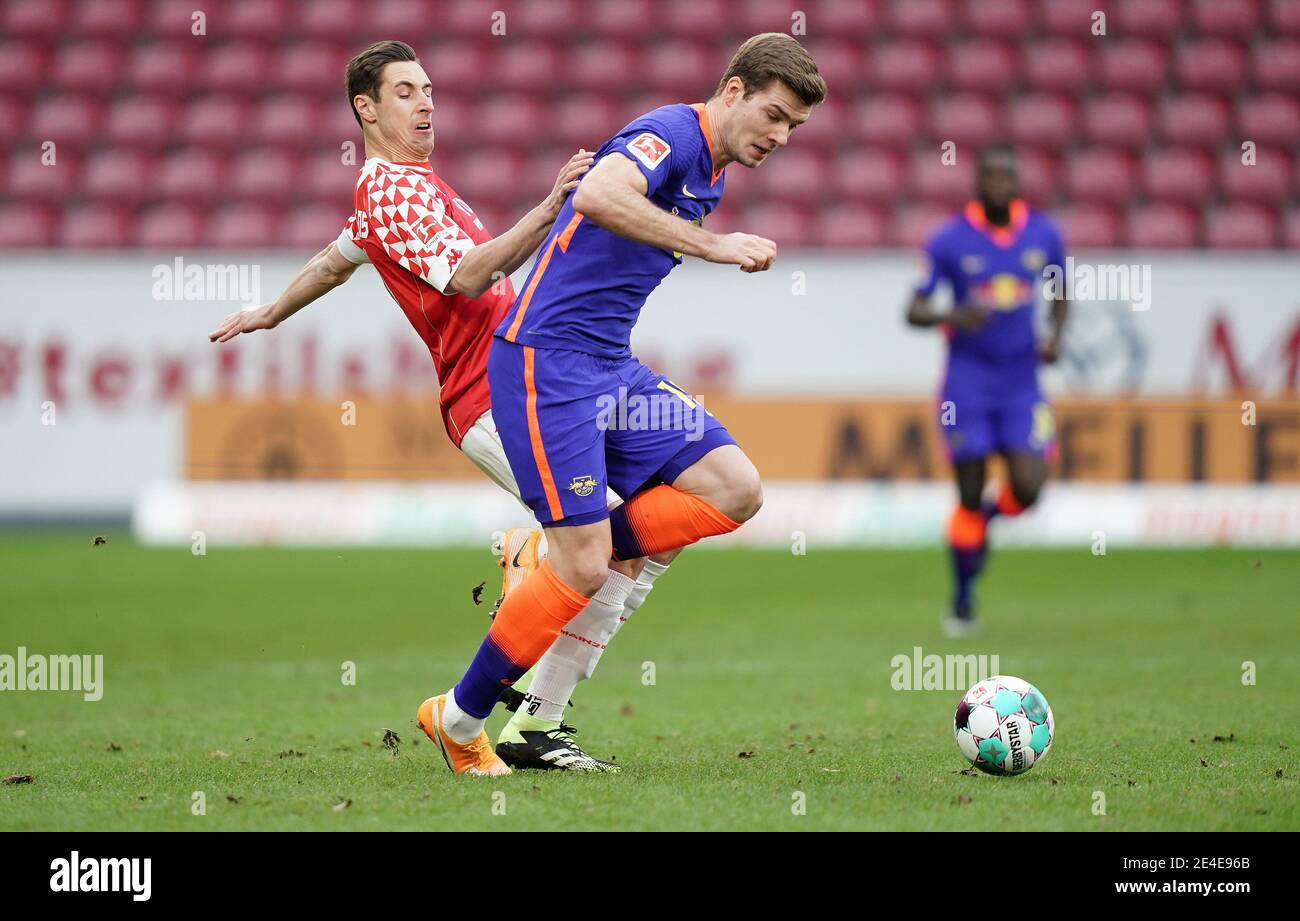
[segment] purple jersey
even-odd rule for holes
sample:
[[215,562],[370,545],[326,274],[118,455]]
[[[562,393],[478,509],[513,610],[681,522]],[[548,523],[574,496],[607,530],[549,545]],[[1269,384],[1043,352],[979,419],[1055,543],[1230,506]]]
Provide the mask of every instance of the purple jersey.
[[978,201],[969,203],[963,212],[943,225],[924,248],[928,266],[917,292],[930,297],[942,280],[950,285],[955,305],[986,307],[992,312],[987,322],[976,332],[949,329],[950,359],[966,358],[1023,369],[1037,365],[1036,311],[1048,266],[1064,266],[1064,244],[1054,221],[1017,199],[1011,203],[1011,219],[1007,228],[990,226]]
[[[630,333],[648,296],[682,259],[681,255],[621,237],[587,219],[574,209],[571,195],[564,205],[518,298],[496,331],[497,337],[531,347],[574,350],[608,358],[630,356]],[[676,104],[659,108],[631,122],[596,151],[595,162],[614,152],[626,157],[639,167],[648,182],[647,197],[658,207],[697,225],[717,206],[725,186],[722,173],[713,174],[709,125],[704,107]]]

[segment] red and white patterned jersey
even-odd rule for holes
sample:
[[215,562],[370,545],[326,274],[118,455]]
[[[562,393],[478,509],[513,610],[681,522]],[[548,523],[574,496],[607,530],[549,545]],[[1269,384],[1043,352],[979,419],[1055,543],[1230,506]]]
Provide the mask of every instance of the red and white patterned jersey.
[[449,291],[447,286],[461,259],[475,246],[493,239],[466,203],[426,163],[392,162],[372,157],[363,164],[354,190],[354,212],[337,241],[338,250],[353,263],[372,262],[390,293],[430,351],[440,384],[440,407],[447,432],[457,447],[472,424],[490,407],[486,365],[494,331],[516,297],[508,277],[494,284],[476,299]]

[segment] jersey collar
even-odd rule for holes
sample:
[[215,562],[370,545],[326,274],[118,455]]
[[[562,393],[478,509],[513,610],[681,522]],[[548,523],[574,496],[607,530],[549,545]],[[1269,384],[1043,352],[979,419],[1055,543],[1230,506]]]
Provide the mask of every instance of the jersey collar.
[[1025,227],[1028,217],[1028,207],[1024,199],[1013,199],[1010,205],[1010,221],[1006,227],[998,227],[988,222],[983,206],[979,201],[970,201],[966,206],[964,213],[967,220],[975,229],[985,235],[1001,248],[1007,248],[1013,244]]
[[[710,170],[712,170],[713,156],[711,132],[706,106],[702,102],[690,105],[698,114],[700,128],[706,144],[706,149],[710,158]],[[711,186],[715,184],[723,174],[724,168],[712,173],[711,180]]]

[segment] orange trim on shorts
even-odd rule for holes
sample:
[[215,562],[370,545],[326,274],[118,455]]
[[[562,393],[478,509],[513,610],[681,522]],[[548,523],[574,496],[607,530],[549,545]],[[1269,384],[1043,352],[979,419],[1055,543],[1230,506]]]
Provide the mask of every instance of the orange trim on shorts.
[[562,252],[566,252],[572,237],[584,217],[583,213],[575,211],[574,216],[564,230],[557,238],[557,244]]
[[948,540],[953,547],[965,550],[977,549],[984,544],[987,524],[982,512],[969,510],[959,504],[950,517],[948,529]]
[[552,520],[559,521],[564,517],[562,506],[546,456],[536,409],[537,398],[534,370],[535,350],[531,347],[523,346],[524,356],[524,381],[526,396],[526,416],[534,460],[538,470]]
[[559,240],[559,235],[552,238],[535,271],[521,299],[515,318],[504,337],[507,341],[515,342],[516,336],[536,288],[548,266],[553,252]]

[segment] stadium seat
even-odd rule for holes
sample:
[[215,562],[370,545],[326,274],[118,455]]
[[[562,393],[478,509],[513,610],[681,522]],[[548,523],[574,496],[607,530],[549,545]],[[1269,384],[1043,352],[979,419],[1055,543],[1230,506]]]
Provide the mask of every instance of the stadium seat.
[[1052,92],[1077,92],[1087,87],[1093,80],[1093,52],[1089,46],[1075,39],[1053,37],[1026,43],[1023,49],[1021,66],[1026,81],[1033,90]]
[[1239,103],[1237,111],[1237,123],[1239,135],[1242,139],[1254,141],[1258,144],[1272,144],[1290,146],[1300,145],[1300,103],[1295,96],[1278,93],[1270,93],[1259,96],[1244,99]]
[[826,180],[830,170],[829,159],[823,152],[812,147],[795,145],[781,151],[755,173],[762,197],[793,203],[815,206],[830,190]]
[[1291,169],[1290,158],[1284,149],[1260,147],[1255,150],[1255,162],[1249,166],[1242,162],[1243,153],[1238,150],[1224,154],[1219,160],[1219,183],[1225,195],[1232,201],[1251,201],[1272,205],[1285,202],[1290,192]]
[[[362,17],[362,0],[301,0],[295,11],[295,24],[303,36],[334,41],[356,42],[357,34],[356,24]],[[456,23],[455,10],[464,3],[448,3],[443,5],[441,20],[449,25]],[[362,49],[358,47],[354,50],[349,47],[349,57]]]
[[65,0],[47,0],[41,3],[6,3],[0,11],[0,34],[22,40],[47,40],[56,41],[66,36],[74,23],[71,14],[71,4]]
[[949,51],[947,59],[947,76],[954,89],[1004,94],[1016,79],[1017,61],[1009,45],[995,39],[980,39],[955,46]]
[[707,97],[712,91],[725,64],[709,45],[688,40],[672,39],[656,46],[653,53],[646,54],[642,59],[638,74],[639,82],[688,102],[693,102]]
[[895,207],[888,228],[887,239],[890,245],[913,249],[921,247],[937,232],[944,222],[952,218],[956,213],[953,208],[930,202],[921,202],[913,204],[902,204]]
[[225,207],[211,215],[204,230],[203,245],[227,248],[252,249],[279,244],[276,233],[278,210],[257,203],[241,202]]
[[867,76],[871,85],[886,90],[919,94],[927,92],[941,77],[942,69],[940,55],[934,45],[921,40],[901,40],[878,45],[873,54],[868,54],[867,67]]
[[227,169],[225,156],[206,145],[182,148],[168,153],[162,162],[154,180],[156,196],[166,200],[205,202],[215,201],[226,197],[225,177]]
[[[558,141],[568,149],[567,157],[581,147],[594,151],[609,137],[627,122],[622,117],[620,100],[594,93],[583,92],[568,95],[563,104],[555,108],[547,138],[548,141]],[[560,163],[555,163],[553,172],[560,168]]]
[[1099,203],[1070,204],[1056,213],[1065,239],[1071,248],[1107,248],[1121,245],[1123,228],[1121,219],[1113,208]]
[[1101,43],[1098,48],[1097,56],[1102,86],[1109,90],[1128,91],[1151,94],[1160,90],[1166,81],[1168,68],[1168,56],[1164,46],[1154,41],[1141,39],[1121,39]]
[[[431,20],[429,6],[419,0],[371,0],[361,5],[358,19],[354,21],[354,26],[361,25],[371,34],[359,44],[364,45],[372,41],[393,36],[405,36],[408,42],[418,49],[425,38],[435,37],[434,24]],[[489,24],[485,14],[485,26]],[[423,30],[423,34],[412,30]]]
[[326,200],[317,202],[312,202],[286,210],[277,238],[279,245],[301,248],[305,251],[315,252],[337,237],[352,211],[348,203],[340,203]]
[[[534,147],[538,140],[545,137],[550,123],[550,115],[543,103],[533,97],[521,94],[502,94],[488,98],[478,109],[475,118],[478,130],[477,134],[487,143],[513,146],[523,149]],[[459,135],[472,127],[464,121],[450,121],[447,131]],[[448,124],[448,120],[435,120],[435,132],[441,124]]]
[[55,243],[59,221],[55,209],[42,202],[10,202],[0,201],[0,246],[7,248],[32,247],[48,247]]
[[1181,96],[1165,98],[1160,105],[1159,118],[1160,132],[1166,140],[1172,143],[1210,147],[1217,146],[1229,131],[1229,114],[1227,104],[1220,97],[1204,94],[1186,94]]
[[227,37],[262,39],[279,36],[295,27],[297,23],[289,0],[228,0],[221,12],[220,21],[215,24],[214,33]]
[[0,40],[0,82],[10,93],[27,94],[43,87],[48,81],[51,56],[43,44],[16,39]]
[[563,84],[565,78],[564,55],[554,43],[542,41],[523,41],[511,46],[507,53],[497,54],[493,57],[491,80],[494,85],[513,91],[529,91],[544,87]]
[[1096,0],[1039,0],[1039,15],[1042,27],[1048,34],[1059,35],[1074,39],[1091,36],[1094,12],[1099,8]]
[[1124,150],[1112,148],[1086,148],[1072,154],[1067,160],[1065,174],[1065,189],[1076,202],[1099,202],[1119,205],[1129,200],[1135,191],[1137,170],[1132,156]]
[[132,39],[139,34],[145,22],[145,0],[80,0],[73,13],[73,32],[83,36],[97,38]]
[[1193,248],[1198,244],[1199,226],[1195,213],[1185,206],[1169,202],[1157,202],[1134,208],[1128,215],[1126,245],[1142,248]]
[[810,0],[797,6],[807,12],[809,27],[822,34],[828,34],[856,40],[864,40],[874,35],[882,20],[880,5],[881,0],[858,0],[852,3],[846,3],[841,0]]
[[833,205],[819,210],[813,232],[813,241],[816,245],[837,248],[873,248],[882,246],[886,242],[888,229],[887,220],[883,212],[877,208],[856,203]]
[[[274,145],[299,146],[309,139],[314,137],[319,129],[319,105],[315,99],[302,94],[285,94],[267,98],[259,103],[253,114],[253,119],[246,137],[246,141]],[[341,99],[331,104],[342,105]]]
[[1018,176],[1022,195],[1033,205],[1047,209],[1053,206],[1059,191],[1058,179],[1059,165],[1057,157],[1051,152],[1033,148],[1023,148],[1016,151]]
[[884,11],[885,24],[895,33],[901,36],[930,39],[947,34],[954,21],[956,11],[952,0],[886,0]]
[[25,132],[28,116],[28,105],[14,94],[7,94],[0,97],[0,143],[7,147],[12,147],[15,143]]
[[435,100],[450,87],[463,87],[467,81],[489,85],[494,78],[493,57],[490,46],[470,39],[459,39],[439,42],[418,51],[423,65],[432,83]]
[[1256,0],[1194,0],[1192,12],[1192,20],[1197,30],[1204,34],[1244,40],[1250,38],[1259,23],[1260,15]]
[[[836,87],[847,90],[855,86],[862,76],[866,67],[864,55],[856,43],[838,38],[810,40],[806,43],[806,47],[817,63],[819,72],[829,87]],[[718,67],[725,66],[720,57]]]
[[1078,121],[1076,106],[1072,100],[1062,95],[1041,93],[1032,93],[1014,100],[1008,108],[1007,123],[1012,137],[1016,143],[1047,148],[1058,149],[1070,143],[1077,133]]
[[1112,8],[1109,16],[1113,24],[1118,26],[1120,31],[1131,35],[1167,39],[1180,29],[1183,23],[1183,13],[1180,0],[1120,0]]
[[250,105],[241,95],[222,95],[201,97],[189,103],[182,115],[179,130],[180,139],[191,144],[208,145],[229,149],[242,145],[245,141],[240,128],[248,123]]
[[172,131],[180,116],[181,108],[177,101],[166,96],[141,94],[121,97],[108,108],[103,137],[111,145],[130,145],[159,149],[175,142]]
[[102,107],[82,94],[65,94],[42,101],[33,108],[29,131],[29,138],[53,141],[57,144],[77,147],[93,143],[98,139],[98,131],[102,118]]
[[1201,150],[1194,148],[1168,148],[1149,152],[1143,160],[1141,189],[1148,198],[1164,202],[1174,202],[1195,205],[1205,201],[1213,192],[1215,185],[1214,168],[1210,157]]
[[210,91],[223,92],[256,93],[263,90],[266,75],[271,69],[271,55],[265,46],[252,42],[241,41],[227,43],[213,47],[204,53],[199,79],[200,86]]
[[605,40],[582,44],[568,49],[560,71],[556,76],[556,81],[562,85],[575,86],[629,86],[638,85],[637,77],[641,69],[640,57],[634,44]]
[[813,245],[813,209],[790,202],[783,202],[757,200],[747,205],[743,210],[743,226],[749,227],[751,233],[765,233],[778,238],[783,248],[796,249]]
[[64,92],[82,93],[101,97],[110,95],[120,83],[127,59],[121,46],[116,42],[104,40],[87,40],[65,45],[57,52],[53,66],[53,84]]
[[873,93],[859,100],[854,106],[851,129],[855,137],[867,143],[876,144],[904,146],[911,144],[920,132],[922,117],[920,107],[909,96]]
[[909,164],[909,179],[908,186],[920,199],[950,206],[955,209],[972,197],[975,177],[975,159],[971,156],[959,156],[955,162],[950,164],[942,162],[938,150],[914,153]]
[[802,146],[808,144],[828,151],[832,150],[850,137],[849,128],[853,114],[852,106],[838,95],[828,95],[827,99],[815,108],[809,120],[799,127],[792,143]]
[[[330,95],[338,100],[344,98],[344,69],[351,55],[341,47],[320,41],[299,41],[273,51],[272,58],[275,90],[308,93],[318,96],[324,85],[335,89]],[[333,79],[326,81],[324,75],[331,75]]]
[[1188,89],[1230,93],[1239,89],[1245,77],[1245,58],[1241,46],[1231,41],[1215,38],[1204,38],[1183,43],[1176,51],[1176,70],[1182,85]]
[[1112,145],[1133,148],[1143,147],[1148,141],[1152,132],[1152,108],[1145,98],[1132,94],[1112,93],[1089,100],[1085,108],[1085,135],[1091,143],[1099,145]]
[[954,93],[937,97],[930,107],[927,121],[930,136],[941,141],[955,141],[959,148],[977,149],[1002,139],[1002,112],[995,99],[971,93]]
[[1253,79],[1261,89],[1287,91],[1294,91],[1296,87],[1300,87],[1300,39],[1276,39],[1270,42],[1257,45],[1252,52],[1250,69]]
[[1204,216],[1204,238],[1211,247],[1227,249],[1255,249],[1272,248],[1278,245],[1278,230],[1276,217],[1272,209],[1250,203],[1233,203],[1217,208],[1209,209]]
[[1033,23],[1033,11],[1029,0],[1001,0],[991,3],[984,0],[962,0],[959,21],[974,34],[984,36],[1017,41],[1029,31]]
[[727,0],[668,0],[667,3],[658,4],[658,18],[669,34],[689,34],[712,35],[728,32],[735,27]]
[[156,37],[168,40],[184,40],[192,42],[198,37],[193,31],[197,24],[196,14],[200,12],[204,14],[202,21],[206,36],[215,38],[220,34],[216,22],[209,22],[208,8],[195,3],[191,0],[155,0],[149,9],[146,29]]
[[650,0],[621,0],[611,3],[594,3],[587,7],[588,11],[582,22],[584,29],[599,35],[625,40],[638,41],[642,39],[645,33],[647,23],[655,22],[656,16],[655,4]]
[[300,194],[313,199],[335,199],[349,205],[352,201],[354,187],[361,164],[360,158],[356,164],[343,163],[339,151],[323,150],[311,156],[306,162],[298,179]]
[[[438,173],[472,207],[478,207],[478,202],[499,200],[507,190],[513,194],[527,167],[527,160],[518,152],[502,148],[486,150],[460,159],[453,163],[439,162]],[[553,185],[556,175],[567,156],[556,156],[546,165],[549,178],[546,192]]]
[[518,3],[507,16],[507,30],[517,29],[519,34],[533,37],[564,38],[579,24],[585,23],[584,6],[576,0],[549,0],[545,3]]
[[200,68],[199,52],[191,43],[183,41],[157,42],[133,49],[126,67],[126,79],[135,92],[149,92],[180,96],[194,91]]
[[1291,211],[1285,216],[1283,231],[1283,243],[1286,248],[1300,250],[1300,207]]
[[133,204],[151,190],[155,173],[155,161],[151,156],[127,147],[120,147],[94,151],[87,157],[83,171],[80,189],[85,195],[99,201]]
[[175,202],[166,202],[142,212],[135,226],[133,243],[143,247],[165,249],[197,247],[202,242],[206,216],[201,208],[187,204]]
[[130,209],[102,203],[91,203],[72,206],[64,210],[57,233],[57,246],[74,248],[101,248],[120,247],[128,245],[132,237],[133,218]]
[[846,150],[836,157],[830,172],[830,189],[838,199],[853,201],[863,201],[886,204],[895,202],[904,183],[906,172],[902,158],[895,152],[886,148],[854,147]]
[[79,184],[82,170],[82,159],[75,151],[58,149],[54,164],[43,164],[39,146],[34,145],[15,149],[9,157],[8,182],[9,196],[19,199],[57,202],[74,193]]
[[227,181],[227,187],[232,197],[262,202],[285,202],[301,195],[298,184],[299,166],[294,156],[280,149],[264,147],[250,149],[241,153],[232,161]]
[[1300,0],[1270,0],[1268,24],[1275,33],[1296,36],[1300,36]]

